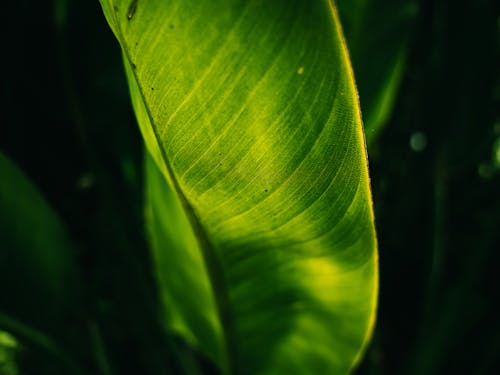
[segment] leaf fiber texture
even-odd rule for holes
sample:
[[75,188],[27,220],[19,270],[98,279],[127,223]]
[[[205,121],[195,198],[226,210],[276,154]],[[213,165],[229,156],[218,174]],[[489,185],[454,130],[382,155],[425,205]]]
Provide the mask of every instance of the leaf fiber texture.
[[175,330],[213,359],[223,373],[343,374],[349,371],[358,360],[373,328],[378,284],[376,242],[363,133],[356,90],[336,11],[328,1],[244,1],[232,0],[188,1],[139,0],[136,4],[118,0],[101,0],[104,13],[122,48],[135,113],[153,161],[147,161],[147,219],[168,328]]

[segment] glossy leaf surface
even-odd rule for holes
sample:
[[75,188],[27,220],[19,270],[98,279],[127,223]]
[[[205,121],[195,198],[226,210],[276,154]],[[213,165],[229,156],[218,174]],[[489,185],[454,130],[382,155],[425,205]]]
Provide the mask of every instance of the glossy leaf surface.
[[[373,327],[377,288],[377,258],[369,182],[357,95],[338,19],[329,1],[140,1],[101,0],[104,13],[122,48],[135,110],[147,146],[168,183],[162,185],[151,166],[148,173],[156,175],[148,185],[150,229],[163,298],[167,306],[167,324],[214,359],[224,373],[320,373],[341,374],[347,372],[359,358]],[[171,285],[174,281],[184,286],[185,298]],[[186,238],[184,229],[189,221],[194,234]],[[184,223],[180,222],[178,212],[186,215]]]

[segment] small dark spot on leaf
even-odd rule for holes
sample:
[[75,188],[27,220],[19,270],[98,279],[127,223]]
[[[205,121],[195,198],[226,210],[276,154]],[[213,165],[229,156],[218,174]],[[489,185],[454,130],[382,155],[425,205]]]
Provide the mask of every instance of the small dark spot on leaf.
[[266,189],[263,191],[267,193],[268,191],[268,189]]
[[171,24],[169,25],[170,29],[173,29],[175,27],[173,26],[175,25]]
[[119,12],[119,10],[118,6],[114,5],[114,7],[113,7],[115,11],[115,12]]
[[129,7],[127,17],[129,21],[130,21],[135,13],[137,6],[138,0],[132,0],[132,1]]
[[154,91],[154,87],[151,87],[151,90]]
[[136,66],[133,62],[132,64],[132,67],[135,71],[136,67]]

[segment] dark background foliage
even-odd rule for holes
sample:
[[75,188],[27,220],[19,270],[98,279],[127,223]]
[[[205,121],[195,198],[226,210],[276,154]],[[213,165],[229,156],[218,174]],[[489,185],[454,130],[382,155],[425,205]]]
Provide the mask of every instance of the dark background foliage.
[[[497,268],[500,261],[500,149],[499,6],[492,0],[463,1],[419,0],[416,20],[409,26],[408,56],[402,81],[390,119],[369,148],[372,184],[380,253],[380,296],[377,331],[357,374],[493,374],[500,370],[500,323],[496,303],[500,297]],[[114,374],[153,374],[178,373],[191,364],[211,374],[210,364],[176,338],[163,335],[158,326],[156,291],[143,227],[142,198],[142,172],[143,145],[132,113],[118,45],[106,24],[97,0],[37,1],[23,0],[2,3],[2,84],[0,150],[16,162],[33,181],[62,218],[74,242],[85,285],[80,310],[72,323],[55,325],[54,339],[59,337],[80,367],[91,373]],[[21,339],[22,348],[17,354],[21,374],[64,373],[66,368],[36,345]]]

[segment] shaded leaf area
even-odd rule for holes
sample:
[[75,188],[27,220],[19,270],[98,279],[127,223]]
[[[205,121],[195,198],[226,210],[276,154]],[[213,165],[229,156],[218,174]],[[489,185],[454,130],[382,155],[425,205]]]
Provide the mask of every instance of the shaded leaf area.
[[16,339],[10,334],[4,331],[0,331],[0,373],[6,375],[17,375],[19,370],[16,361],[16,353],[19,349],[19,345]]
[[[19,315],[51,327],[42,331],[57,347],[69,351],[86,373],[98,374],[179,372],[175,357],[191,356],[193,351],[177,339],[163,334],[159,328],[154,278],[149,266],[149,250],[144,238],[142,204],[142,142],[132,113],[120,55],[97,2],[71,0],[54,2],[54,7],[42,2],[29,1],[5,3],[4,13],[10,15],[1,23],[2,35],[7,35],[3,47],[10,54],[1,59],[2,71],[7,72],[2,81],[2,125],[0,129],[0,149],[10,156],[32,180],[61,218],[71,237],[82,278],[81,301],[73,324],[57,318],[57,314],[42,314],[44,308],[43,299],[33,290],[23,291],[15,284],[9,286],[9,293],[19,299],[22,293],[33,307],[40,301],[40,308],[24,309]],[[21,348],[17,356],[21,373],[32,374],[68,373],[66,368],[61,369],[52,355],[28,340],[4,327],[19,340]],[[3,277],[31,279],[31,274],[25,266],[9,268]],[[25,322],[20,322],[29,330],[35,328]],[[61,338],[69,336],[72,346]],[[50,280],[36,279],[42,285]],[[1,296],[0,301],[12,303]],[[28,231],[26,241],[32,236]]]
[[0,260],[0,268],[2,295],[0,311],[17,316],[20,320],[26,320],[38,325],[58,323],[69,309],[77,309],[78,293],[78,278],[74,249],[60,220],[31,183],[13,163],[0,153],[0,179],[2,183],[0,189],[0,241],[2,248]]
[[[46,331],[57,336],[58,340],[68,346],[76,344],[70,336],[81,334],[75,321],[81,300],[78,269],[75,259],[75,250],[59,218],[32,184],[12,162],[0,153],[0,229],[0,242],[1,246],[0,259],[0,327],[15,334],[53,357],[54,365],[45,368],[54,371],[68,371],[80,373],[78,366],[67,352],[54,344],[53,339],[46,336]],[[57,328],[63,324],[69,332],[63,332]],[[29,368],[37,368],[36,363]]]
[[[193,334],[200,348],[216,361],[223,372],[248,373],[301,373],[325,371],[339,374],[348,371],[359,358],[373,325],[377,283],[375,235],[360,115],[354,84],[337,17],[328,1],[295,1],[292,8],[285,0],[266,4],[258,1],[170,2],[153,1],[138,3],[132,15],[127,1],[102,1],[104,13],[123,49],[134,106],[146,142],[157,163],[178,195],[199,240],[203,263],[210,280],[215,312],[209,311],[211,304],[197,311],[199,322],[214,314],[219,321],[211,327],[211,338],[190,325],[195,320],[189,316],[182,331]],[[176,267],[169,270],[190,287],[196,278]],[[186,310],[183,299],[172,297],[171,309]],[[175,258],[185,256],[190,263],[191,251],[178,255],[161,255],[177,265]],[[203,293],[197,285],[193,285],[194,294]],[[211,20],[207,29],[204,19]],[[155,235],[168,235],[157,230]]]
[[[192,345],[202,347],[205,353],[212,353],[222,346],[220,338],[222,328],[218,319],[214,292],[210,287],[210,279],[203,261],[198,242],[185,211],[176,194],[170,187],[150,154],[146,150],[145,163],[145,214],[150,243],[155,263],[156,277],[159,286],[161,299],[163,304],[161,312],[165,317],[165,330],[176,332]],[[220,356],[221,352],[215,352],[215,356]]]
[[359,92],[364,125],[367,142],[369,147],[373,147],[376,138],[390,118],[406,66],[408,48],[415,30],[419,4],[419,0],[336,0],[346,38]]
[[370,159],[381,261],[381,285],[378,327],[373,345],[359,374],[493,374],[500,370],[498,351],[500,340],[497,303],[499,296],[496,280],[500,243],[500,209],[499,205],[500,175],[498,167],[499,109],[499,67],[498,3],[493,1],[465,2],[439,1],[420,1],[415,41],[409,45],[408,66],[392,118],[377,144],[377,153]]

